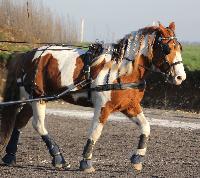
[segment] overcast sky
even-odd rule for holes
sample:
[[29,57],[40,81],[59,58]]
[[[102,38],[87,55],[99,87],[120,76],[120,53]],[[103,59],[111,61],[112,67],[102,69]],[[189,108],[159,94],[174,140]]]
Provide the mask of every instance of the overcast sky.
[[79,25],[82,17],[85,21],[84,36],[84,41],[93,41],[96,39],[108,41],[115,40],[121,38],[126,34],[130,32],[151,24],[155,21],[159,21],[168,27],[169,22],[174,21],[176,24],[176,34],[180,41],[200,42],[200,0],[165,0],[167,1],[159,0],[43,0],[44,4],[51,8],[51,9],[64,16],[68,15],[78,23]]

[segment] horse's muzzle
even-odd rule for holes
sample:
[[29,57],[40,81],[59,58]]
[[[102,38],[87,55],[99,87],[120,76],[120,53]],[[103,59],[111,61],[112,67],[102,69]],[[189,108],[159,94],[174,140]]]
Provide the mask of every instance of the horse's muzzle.
[[186,74],[182,75],[170,76],[167,81],[172,84],[176,85],[180,85],[186,78]]

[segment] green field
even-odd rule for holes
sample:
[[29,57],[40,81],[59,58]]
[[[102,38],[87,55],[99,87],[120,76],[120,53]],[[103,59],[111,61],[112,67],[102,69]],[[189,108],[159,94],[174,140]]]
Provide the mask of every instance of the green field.
[[183,47],[182,58],[183,56],[183,61],[186,67],[187,65],[188,69],[193,71],[196,70],[200,70],[200,45],[184,45]]
[[[185,45],[184,44],[182,53],[183,61],[184,65],[191,71],[198,70],[200,70],[200,45]],[[0,46],[0,47],[4,49],[8,49],[12,51],[16,51],[14,50],[21,51],[26,51],[32,48],[30,46],[20,45],[17,46],[13,44],[9,44],[11,45],[3,46],[4,47]],[[9,58],[9,54],[11,53],[5,52],[0,52],[0,60],[5,60]]]

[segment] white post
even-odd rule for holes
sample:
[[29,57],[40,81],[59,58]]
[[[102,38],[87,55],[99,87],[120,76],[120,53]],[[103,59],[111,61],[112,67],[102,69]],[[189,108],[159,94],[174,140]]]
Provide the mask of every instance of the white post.
[[83,42],[84,28],[84,19],[82,17],[81,22],[81,32],[80,36],[81,34],[80,42],[82,43]]

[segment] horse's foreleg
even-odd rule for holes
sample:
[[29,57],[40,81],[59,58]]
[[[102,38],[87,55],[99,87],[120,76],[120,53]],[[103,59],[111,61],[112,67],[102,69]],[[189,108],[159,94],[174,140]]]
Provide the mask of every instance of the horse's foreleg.
[[34,102],[33,104],[32,102],[33,116],[33,120],[32,124],[34,129],[40,134],[44,142],[45,142],[50,154],[52,157],[53,158],[52,163],[56,168],[60,168],[64,166],[67,168],[71,167],[70,166],[69,164],[66,164],[66,162],[64,159],[64,158],[60,152],[60,150],[58,146],[55,142],[49,135],[45,127],[45,115],[46,103]]
[[83,159],[80,163],[80,170],[81,170],[88,173],[93,172],[96,170],[93,168],[91,158],[92,160],[92,154],[94,146],[97,140],[98,140],[101,135],[102,130],[105,123],[106,122],[109,115],[110,114],[110,110],[107,108],[103,108],[100,110],[101,109],[96,109],[94,113],[94,115],[91,128],[89,133],[89,137],[83,151]]
[[142,168],[142,164],[144,161],[144,157],[146,153],[147,147],[147,143],[149,138],[150,132],[150,125],[146,118],[145,117],[143,113],[144,112],[141,112],[134,117],[135,116],[135,112],[131,112],[130,110],[123,113],[129,117],[129,118],[139,126],[141,133],[140,137],[139,142],[136,153],[132,155],[131,159],[131,163],[133,164],[134,169],[139,170],[139,172]]
[[131,157],[131,161],[133,164],[134,169],[139,170],[139,172],[142,168],[142,164],[144,160],[144,157],[146,153],[147,146],[147,142],[149,138],[150,132],[150,127],[149,123],[146,119],[142,111],[141,113],[136,116],[136,122],[140,128],[141,132],[141,133],[137,150],[136,154],[135,154]]
[[15,165],[16,163],[16,158],[17,146],[20,134],[19,128],[20,129],[25,126],[31,117],[32,115],[32,109],[30,105],[26,104],[27,105],[24,105],[20,111],[20,112],[17,113],[16,117],[15,126],[14,128],[11,136],[7,146],[6,147],[6,154],[2,159],[2,160],[5,164],[10,166],[11,165]]

